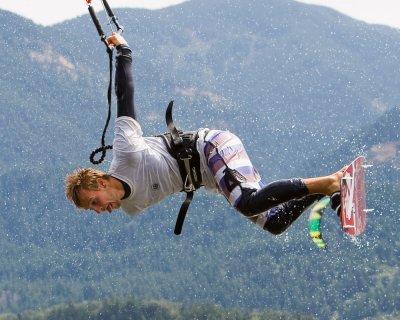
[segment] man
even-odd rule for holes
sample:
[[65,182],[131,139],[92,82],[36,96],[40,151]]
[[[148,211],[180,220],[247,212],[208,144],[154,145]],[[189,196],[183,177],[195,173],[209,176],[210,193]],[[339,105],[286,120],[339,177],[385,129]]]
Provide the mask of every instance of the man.
[[[113,143],[113,159],[108,173],[89,168],[77,170],[66,177],[65,190],[67,198],[79,208],[93,210],[100,213],[120,208],[130,215],[137,214],[146,208],[183,189],[185,182],[177,161],[171,154],[170,146],[163,137],[143,137],[141,128],[135,116],[133,78],[131,73],[132,61],[131,50],[122,35],[114,34],[106,41],[117,49],[115,81],[115,89],[117,97],[117,117],[115,123],[115,135]],[[196,155],[199,160],[196,169],[200,176],[201,185],[211,192],[223,194],[230,204],[250,220],[273,234],[280,234],[314,202],[325,196],[336,194],[335,199],[338,199],[342,170],[330,175],[316,178],[279,180],[266,185],[262,182],[259,174],[252,164],[239,138],[228,131],[204,129],[199,129],[196,134],[195,147]]]

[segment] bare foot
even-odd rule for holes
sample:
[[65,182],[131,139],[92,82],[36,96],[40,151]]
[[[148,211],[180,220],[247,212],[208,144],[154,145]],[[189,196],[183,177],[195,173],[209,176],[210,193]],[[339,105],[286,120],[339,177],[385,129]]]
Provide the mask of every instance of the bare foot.
[[344,166],[343,168],[336,172],[330,175],[321,177],[313,178],[308,178],[303,180],[310,194],[324,194],[330,197],[334,193],[340,190],[341,180],[343,173],[347,166]]
[[341,180],[343,176],[343,172],[347,169],[348,165],[346,165],[338,171],[334,173],[331,175],[333,183],[332,181],[332,183],[330,187],[329,185],[330,195],[331,195],[336,192],[340,192]]

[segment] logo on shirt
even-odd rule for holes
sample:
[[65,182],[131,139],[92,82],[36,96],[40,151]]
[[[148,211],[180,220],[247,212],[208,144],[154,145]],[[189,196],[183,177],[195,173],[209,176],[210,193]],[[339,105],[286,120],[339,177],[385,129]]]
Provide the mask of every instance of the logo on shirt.
[[154,190],[159,190],[160,189],[160,185],[157,183],[153,183],[151,187],[153,191]]

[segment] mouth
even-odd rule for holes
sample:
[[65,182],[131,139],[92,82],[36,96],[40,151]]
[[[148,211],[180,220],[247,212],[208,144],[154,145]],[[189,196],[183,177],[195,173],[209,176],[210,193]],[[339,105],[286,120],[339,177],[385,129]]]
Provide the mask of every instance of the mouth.
[[106,208],[106,210],[110,213],[112,213],[113,209],[113,205],[110,203]]

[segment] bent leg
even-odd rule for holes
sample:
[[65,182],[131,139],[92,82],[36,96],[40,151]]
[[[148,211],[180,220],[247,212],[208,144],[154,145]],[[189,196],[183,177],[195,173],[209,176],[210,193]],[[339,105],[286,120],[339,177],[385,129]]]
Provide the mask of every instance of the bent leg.
[[224,131],[211,131],[204,152],[208,162],[208,166],[216,181],[222,194],[226,197],[230,204],[250,220],[271,233],[278,234],[283,232],[315,201],[319,200],[325,195],[329,196],[340,188],[341,171],[328,176],[304,179],[291,179],[275,181],[267,185],[263,184],[257,170],[253,166],[240,140],[230,132]]
[[276,206],[294,199],[299,199],[309,194],[309,191],[301,178],[294,179],[278,180],[267,185],[258,190],[242,187],[241,189],[242,193],[238,204],[236,207],[242,214],[249,215],[254,215],[268,210]]
[[315,202],[319,200],[325,196],[317,193],[313,195],[309,195],[297,200],[292,200],[277,206],[267,211],[264,220],[263,229],[268,231],[276,235],[280,234],[286,230],[295,220]]
[[235,208],[250,220],[266,230],[274,234],[279,234],[286,230],[310,205],[325,196],[322,194],[316,194],[310,195],[305,183],[302,179],[289,179],[276,181],[269,184],[258,190],[252,189],[242,188],[242,195],[239,203]]

